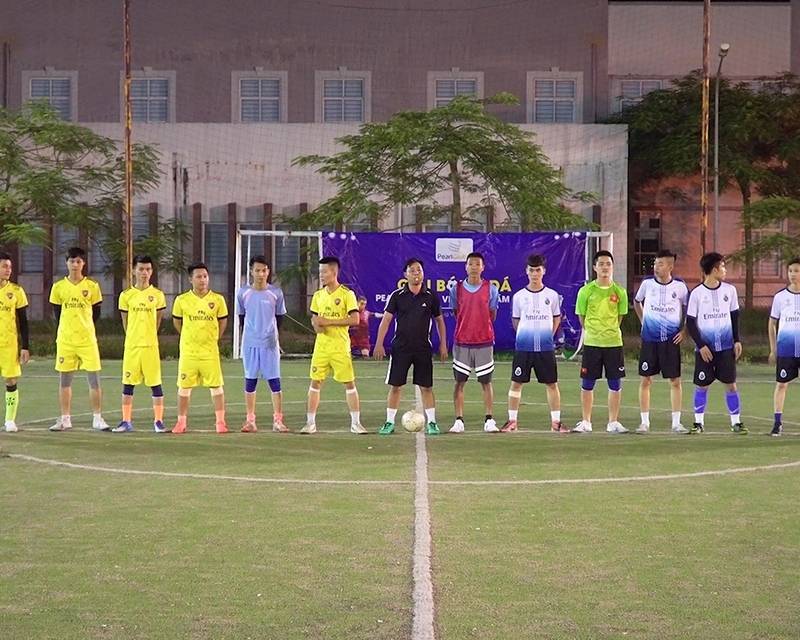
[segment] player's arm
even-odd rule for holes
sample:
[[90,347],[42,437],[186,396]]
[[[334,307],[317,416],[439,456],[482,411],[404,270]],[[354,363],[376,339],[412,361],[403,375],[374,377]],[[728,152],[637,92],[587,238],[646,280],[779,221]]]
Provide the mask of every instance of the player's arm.
[[768,333],[770,349],[769,358],[769,363],[774,364],[776,360],[776,354],[777,350],[776,346],[777,340],[777,333],[778,321],[774,318],[770,316],[768,323]]
[[21,350],[20,351],[20,360],[24,365],[30,360],[29,345],[30,334],[27,316],[27,307],[16,308],[16,316],[20,341]]
[[223,316],[225,317],[220,317],[218,318],[219,330],[219,335],[221,338],[224,333],[227,326],[228,320],[228,316]]
[[101,302],[96,302],[92,307],[92,319],[93,323],[96,327],[98,321],[99,321],[101,314]]
[[385,311],[378,328],[375,346],[373,350],[373,358],[379,360],[385,356],[384,341],[390,325],[394,317],[392,313]]
[[359,317],[358,310],[356,309],[350,311],[345,319],[339,319],[325,318],[317,315],[316,318],[317,325],[322,328],[327,327],[351,327],[359,325]]
[[628,305],[628,299],[627,290],[621,287],[618,288],[620,293],[618,305],[617,304],[619,318],[618,319],[619,326],[621,326],[624,316],[628,314],[629,310]]
[[62,308],[60,304],[52,303],[51,302],[52,306],[53,314],[57,325],[60,324],[60,320]]
[[157,309],[156,314],[156,332],[158,332],[159,328],[163,319],[165,307],[160,309]]
[[517,331],[520,319],[521,318],[516,317],[512,317],[512,325],[515,332]]
[[554,315],[553,318],[552,335],[555,336],[561,323],[561,315]]
[[740,311],[738,308],[731,311],[730,314],[734,346],[734,354],[736,359],[738,360],[742,353],[742,345],[739,332],[739,323]]
[[490,285],[490,299],[489,303],[490,307],[490,316],[493,323],[496,319],[497,315],[497,309],[499,301],[499,292],[498,288],[494,285]]
[[280,330],[283,323],[284,315],[286,314],[279,314],[275,316],[276,324],[277,329]]
[[127,333],[127,321],[128,313],[125,311],[120,311],[121,319],[124,333]]
[[634,310],[640,322],[643,322],[643,307],[642,303],[638,300],[634,299]]
[[437,329],[439,337],[439,355],[441,360],[443,361],[447,360],[448,356],[446,332],[446,327],[443,314],[440,313],[439,315],[435,317]]

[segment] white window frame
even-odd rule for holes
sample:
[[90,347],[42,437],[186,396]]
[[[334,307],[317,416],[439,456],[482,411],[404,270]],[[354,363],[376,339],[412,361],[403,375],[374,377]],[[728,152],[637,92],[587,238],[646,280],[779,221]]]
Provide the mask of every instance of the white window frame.
[[449,71],[429,71],[427,74],[427,107],[429,111],[437,107],[436,88],[437,81],[448,80],[456,81],[461,80],[472,80],[476,81],[476,92],[475,99],[484,99],[484,72],[480,71],[462,71],[458,68],[454,68]]
[[[649,82],[658,82],[660,85],[659,90],[670,89],[672,86],[671,78],[654,76],[635,76],[619,76],[612,78],[610,85],[610,113],[621,113],[623,101],[639,103],[646,94],[657,89],[652,89],[643,95],[641,92],[642,83]],[[622,87],[623,82],[638,82],[640,86],[640,95],[637,99],[627,98],[623,98]]]
[[[583,124],[583,72],[577,71],[563,71],[555,66],[548,71],[528,71],[526,75],[526,112],[527,122],[533,124]],[[572,123],[561,123],[557,122],[549,123],[535,121],[535,84],[536,80],[547,81],[568,80],[575,81],[574,116]]]
[[[753,269],[754,277],[766,279],[779,279],[783,277],[783,261],[779,252],[776,251],[774,256],[767,256],[754,260],[753,265]],[[763,237],[767,237],[777,233],[786,234],[788,229],[787,220],[783,219],[766,227],[752,230],[752,241],[757,242]],[[764,273],[762,270],[769,268],[770,266],[774,266],[775,273]],[[744,234],[742,231],[742,247],[744,247]],[[743,275],[745,271],[743,265],[741,270]]]
[[45,79],[49,80],[60,79],[69,79],[70,85],[70,122],[78,122],[78,70],[58,70],[51,66],[46,66],[42,70],[36,71],[21,71],[23,103],[33,100],[31,93],[31,84],[33,79]]
[[351,70],[346,67],[341,67],[333,71],[315,71],[315,121],[320,123],[333,124],[358,124],[354,122],[341,121],[331,122],[324,121],[324,80],[361,80],[363,84],[363,118],[361,123],[372,122],[372,112],[371,71],[363,71]]
[[[231,122],[239,124],[253,124],[258,125],[282,123],[288,122],[288,71],[266,70],[261,67],[256,67],[251,71],[231,71]],[[243,122],[241,116],[241,80],[249,80],[277,80],[279,84],[279,117],[277,121]]]
[[[166,79],[168,83],[167,112],[167,118],[165,122],[134,121],[143,124],[164,124],[176,122],[176,71],[172,70],[155,70],[149,67],[145,67],[131,71],[131,80],[150,79]],[[125,117],[124,90],[124,70],[120,75],[120,122],[124,123]]]

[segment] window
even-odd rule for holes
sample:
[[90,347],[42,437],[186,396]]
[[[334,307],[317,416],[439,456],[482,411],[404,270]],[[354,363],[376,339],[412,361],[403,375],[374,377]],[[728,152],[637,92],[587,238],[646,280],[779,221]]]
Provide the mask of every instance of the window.
[[61,119],[68,121],[77,121],[77,71],[57,71],[51,67],[46,67],[44,71],[36,72],[23,71],[23,93],[25,100],[38,101],[45,101],[53,107]]
[[[67,228],[60,226],[56,226],[53,231],[53,273],[57,276],[66,274],[66,253],[69,248],[81,246],[77,229],[73,228]],[[85,246],[80,248],[86,249]]]
[[661,211],[637,211],[633,213],[637,220],[636,228],[634,234],[634,276],[647,276],[651,274],[656,255],[661,249]]
[[582,73],[569,73],[556,70],[548,72],[528,72],[528,93],[530,97],[528,103],[528,121],[535,123],[573,123],[582,122]]
[[624,110],[639,103],[645,95],[653,91],[662,89],[662,80],[649,80],[629,79],[627,80],[622,80],[620,84],[620,103],[619,110]]
[[[175,122],[175,91],[176,73],[172,71],[156,71],[146,66],[143,70],[133,70],[130,90],[131,100],[132,120],[136,122],[153,123]],[[120,113],[123,120],[125,112],[124,103],[124,74],[120,74]]]
[[464,72],[455,68],[450,71],[434,72],[428,72],[428,108],[430,109],[447,105],[457,96],[466,96],[474,98],[483,98],[483,72]]
[[[783,267],[779,252],[775,251],[764,257],[754,262],[754,275],[757,277],[771,277],[780,278],[783,274]],[[785,221],[779,221],[765,227],[752,230],[752,240],[754,244],[773,235],[787,232]],[[742,245],[744,248],[744,240],[742,240]],[[744,268],[742,272],[744,275]]]
[[232,121],[236,123],[271,123],[287,121],[287,89],[288,73],[279,71],[267,71],[260,67],[256,67],[253,71],[232,72]]
[[371,119],[370,96],[370,73],[348,71],[345,67],[335,72],[316,72],[317,121],[326,122],[367,122]]
[[44,247],[40,246],[22,246],[20,249],[20,256],[21,266],[20,271],[23,273],[43,273]]

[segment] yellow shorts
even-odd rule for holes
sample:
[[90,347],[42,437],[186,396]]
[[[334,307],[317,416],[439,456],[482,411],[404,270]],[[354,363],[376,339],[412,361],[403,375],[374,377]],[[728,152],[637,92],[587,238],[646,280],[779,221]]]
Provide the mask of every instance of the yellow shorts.
[[101,365],[98,344],[96,343],[81,346],[67,345],[62,345],[57,343],[57,348],[55,370],[59,372],[70,372],[79,370],[84,370],[88,372],[101,371]]
[[345,351],[339,350],[335,351],[331,351],[315,348],[312,356],[310,370],[310,376],[311,380],[322,381],[328,376],[330,370],[333,369],[333,379],[337,382],[344,383],[354,381],[355,377],[351,353],[349,350]]
[[212,388],[224,385],[221,367],[221,363],[218,357],[211,359],[196,359],[180,357],[178,367],[178,375],[177,386],[180,388],[192,388],[200,385]]
[[0,348],[0,378],[17,378],[21,376],[21,368],[19,360],[19,351],[16,345]]
[[122,384],[137,385],[143,383],[150,387],[161,385],[162,381],[159,348],[155,347],[134,347],[126,348],[124,352],[122,370]]

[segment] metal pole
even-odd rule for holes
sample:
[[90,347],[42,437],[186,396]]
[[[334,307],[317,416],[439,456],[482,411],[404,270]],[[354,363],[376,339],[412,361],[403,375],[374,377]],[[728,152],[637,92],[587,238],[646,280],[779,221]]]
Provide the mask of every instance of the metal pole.
[[703,21],[703,60],[702,83],[701,114],[701,155],[700,159],[701,169],[701,231],[700,235],[702,252],[706,253],[706,236],[708,221],[708,191],[709,119],[709,67],[710,45],[710,0],[704,0]]
[[131,134],[132,124],[131,97],[130,93],[131,85],[131,48],[130,25],[130,0],[123,0],[124,12],[124,91],[125,126],[124,131],[124,165],[125,179],[124,212],[124,236],[126,244],[126,274],[129,287],[134,285],[132,270],[133,250],[133,226],[132,222],[133,210],[133,168]]
[[718,231],[720,222],[719,215],[719,195],[720,191],[719,184],[719,111],[720,91],[719,87],[720,83],[721,68],[725,57],[729,51],[730,45],[724,42],[720,47],[719,54],[719,62],[715,80],[714,136],[714,230],[713,234],[714,244],[714,250],[718,250]]

